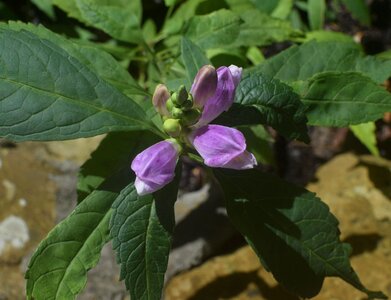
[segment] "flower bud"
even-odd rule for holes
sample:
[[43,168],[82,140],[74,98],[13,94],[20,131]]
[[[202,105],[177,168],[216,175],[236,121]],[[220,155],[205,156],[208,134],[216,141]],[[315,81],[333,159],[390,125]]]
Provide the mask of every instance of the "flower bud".
[[181,119],[184,113],[184,112],[181,108],[173,107],[172,111],[171,112],[172,116],[176,119]]
[[204,65],[198,72],[194,80],[190,93],[193,95],[195,108],[202,108],[205,104],[209,98],[213,96],[216,90],[217,84],[217,73],[214,67],[210,65]]
[[211,167],[219,167],[240,170],[252,168],[257,165],[257,161],[252,153],[246,151],[246,142],[242,133],[236,129],[218,125],[208,125],[195,130],[189,137],[190,141],[204,160],[205,164]]
[[172,101],[172,95],[171,98],[168,99],[166,103],[166,109],[167,109],[170,114],[171,112],[175,106],[174,105]]
[[136,173],[135,187],[139,195],[143,195],[155,192],[160,189],[173,180],[175,176],[175,168],[179,156],[180,148],[178,144],[171,140],[166,140],[155,144],[146,149],[137,155],[133,161],[132,160],[131,169]]
[[178,90],[178,96],[177,100],[180,105],[181,105],[186,101],[188,97],[188,93],[184,85],[181,85],[179,89]]
[[163,126],[164,131],[168,133],[169,135],[173,137],[177,137],[180,135],[181,131],[182,127],[181,129],[180,121],[177,119],[168,119],[164,121]]
[[231,106],[234,101],[235,94],[236,88],[240,81],[241,77],[242,68],[232,65],[229,67],[221,67],[217,69],[218,82],[215,94],[209,99],[205,105],[203,110],[202,115],[199,121],[196,125],[196,127],[200,127],[205,125],[212,121],[224,111],[227,111]]
[[187,126],[189,126],[193,125],[197,122],[201,115],[201,113],[199,109],[189,109],[191,110],[184,111],[182,119],[183,124]]
[[193,100],[193,96],[190,94],[189,94],[187,99],[182,105],[183,109],[188,110],[193,108],[194,101]]
[[169,116],[169,111],[167,110],[166,103],[169,98],[170,98],[170,94],[166,86],[162,84],[160,84],[156,86],[153,96],[152,101],[156,111],[161,115],[164,116]]

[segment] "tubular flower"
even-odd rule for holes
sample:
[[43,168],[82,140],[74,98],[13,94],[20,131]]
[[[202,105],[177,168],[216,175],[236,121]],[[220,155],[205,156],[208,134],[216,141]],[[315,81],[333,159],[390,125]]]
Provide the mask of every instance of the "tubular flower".
[[135,186],[138,194],[143,195],[155,192],[173,180],[175,173],[176,164],[179,157],[180,148],[176,142],[170,140],[167,140],[156,143],[138,154],[132,162],[131,168],[136,174]]
[[136,174],[135,186],[139,195],[153,193],[172,181],[175,175],[175,169],[182,147],[194,148],[200,155],[207,166],[240,170],[253,168],[257,163],[254,155],[246,150],[246,143],[243,134],[236,129],[218,125],[210,125],[208,124],[224,111],[228,110],[234,101],[235,92],[241,78],[242,68],[232,65],[228,67],[220,67],[217,71],[211,66],[205,66],[200,69],[195,78],[189,94],[183,85],[175,92],[170,93],[164,85],[158,85],[153,96],[153,105],[164,121],[163,128],[166,133],[170,135],[172,139],[160,142],[148,148],[136,156],[132,163],[131,168]]
[[203,158],[206,165],[213,167],[220,167],[240,170],[253,168],[257,163],[254,155],[246,150],[246,144],[245,139],[242,133],[236,129],[218,125],[207,125],[195,130],[189,137],[194,147]]
[[231,65],[230,67],[221,67],[217,69],[217,75],[218,81],[216,90],[213,96],[207,101],[203,110],[202,115],[200,119],[196,125],[196,127],[200,127],[207,124],[212,121],[223,112],[228,110],[233,103],[235,94],[236,88],[240,81],[241,77],[242,68]]

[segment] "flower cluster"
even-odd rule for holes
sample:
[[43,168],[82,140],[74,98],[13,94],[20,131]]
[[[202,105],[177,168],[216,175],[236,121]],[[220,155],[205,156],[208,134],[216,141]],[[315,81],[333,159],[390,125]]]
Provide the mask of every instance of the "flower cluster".
[[131,167],[136,174],[135,186],[139,195],[149,194],[158,190],[173,180],[177,161],[184,148],[194,148],[204,160],[205,165],[213,167],[229,168],[239,170],[253,168],[257,163],[254,155],[246,150],[246,142],[242,133],[236,129],[218,125],[208,124],[223,112],[229,109],[233,102],[236,88],[240,82],[242,69],[233,65],[216,69],[208,65],[201,68],[197,74],[189,93],[182,85],[177,92],[170,93],[165,85],[160,84],[156,87],[152,101],[156,110],[164,119],[163,128],[171,137],[171,138],[153,145],[137,155],[133,161]]

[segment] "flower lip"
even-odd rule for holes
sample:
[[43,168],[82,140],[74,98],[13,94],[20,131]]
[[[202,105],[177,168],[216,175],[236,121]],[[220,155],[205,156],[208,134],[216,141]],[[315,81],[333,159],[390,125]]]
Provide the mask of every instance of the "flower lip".
[[190,141],[204,160],[205,164],[211,167],[220,167],[240,170],[253,168],[257,163],[254,155],[246,150],[246,144],[245,139],[242,133],[236,129],[219,125],[207,125],[195,130],[189,137]]
[[136,179],[135,186],[138,194],[142,195],[154,192],[158,190],[173,180],[175,176],[175,169],[179,154],[180,151],[177,145],[171,140],[167,140],[156,143],[138,154],[132,162],[131,169],[136,173]]

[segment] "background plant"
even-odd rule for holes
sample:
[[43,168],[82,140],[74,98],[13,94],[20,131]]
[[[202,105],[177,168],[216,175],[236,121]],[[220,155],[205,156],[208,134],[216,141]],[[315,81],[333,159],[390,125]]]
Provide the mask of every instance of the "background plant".
[[[179,175],[169,186],[151,195],[139,197],[134,188],[134,175],[129,168],[131,160],[144,149],[167,136],[161,129],[162,124],[151,104],[152,92],[158,83],[164,83],[173,91],[183,84],[189,89],[197,70],[207,63],[217,66],[235,64],[246,68],[236,92],[235,102],[229,111],[220,116],[214,123],[241,128],[260,163],[269,163],[270,149],[257,141],[271,138],[259,127],[266,124],[286,138],[308,142],[307,126],[350,127],[371,152],[378,155],[374,135],[374,122],[391,110],[391,95],[381,84],[391,75],[391,61],[386,58],[365,55],[362,48],[348,35],[321,30],[326,22],[335,16],[327,16],[327,4],[349,9],[361,23],[369,24],[368,10],[362,1],[262,1],[250,0],[200,1],[165,1],[164,19],[147,14],[150,2],[115,0],[33,0],[34,4],[48,16],[41,19],[47,27],[12,21],[0,24],[0,136],[14,141],[61,140],[107,134],[100,146],[81,168],[78,185],[78,204],[73,213],[54,228],[40,245],[31,260],[27,274],[27,296],[32,299],[73,299],[85,285],[87,271],[97,264],[103,245],[111,240],[121,267],[121,275],[133,299],[160,299],[175,220],[173,208],[177,196]],[[385,298],[382,293],[369,291],[361,283],[349,262],[350,246],[339,241],[338,223],[325,204],[311,192],[258,170],[236,172],[217,169],[213,174],[223,191],[229,217],[260,258],[264,266],[285,287],[304,298],[318,294],[325,276],[338,276],[373,298]],[[268,59],[264,58],[265,47],[288,41],[295,44]],[[56,18],[63,20],[63,27],[58,25]]]

